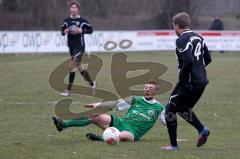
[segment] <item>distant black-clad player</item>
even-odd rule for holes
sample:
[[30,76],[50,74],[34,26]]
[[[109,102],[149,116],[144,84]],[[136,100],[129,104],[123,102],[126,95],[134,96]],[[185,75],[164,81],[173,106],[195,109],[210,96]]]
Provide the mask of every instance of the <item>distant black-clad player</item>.
[[173,25],[175,30],[178,37],[176,41],[176,53],[178,61],[179,76],[179,80],[170,96],[169,101],[165,109],[165,118],[167,126],[170,139],[170,144],[161,148],[167,150],[175,150],[179,149],[179,145],[177,143],[177,123],[176,112],[189,123],[197,129],[199,133],[199,139],[198,137],[197,147],[201,146],[206,143],[208,137],[210,132],[199,120],[196,115],[192,110],[192,109],[199,99],[204,91],[205,88],[208,83],[207,75],[205,67],[211,62],[211,57],[208,50],[203,38],[199,35],[190,30],[190,16],[186,13],[183,12],[178,14],[173,17]]
[[93,31],[92,27],[87,20],[80,16],[79,14],[79,10],[80,6],[77,2],[74,1],[70,3],[70,9],[71,15],[65,19],[61,28],[61,31],[63,36],[67,34],[68,40],[68,45],[71,58],[69,65],[69,81],[67,89],[62,93],[61,94],[61,95],[66,96],[70,96],[71,94],[71,89],[74,81],[75,75],[75,70],[77,67],[77,69],[84,78],[90,85],[92,89],[92,93],[95,94],[96,83],[90,78],[89,74],[85,68],[81,65],[81,61],[84,53],[85,51],[85,47],[84,34],[91,34]]

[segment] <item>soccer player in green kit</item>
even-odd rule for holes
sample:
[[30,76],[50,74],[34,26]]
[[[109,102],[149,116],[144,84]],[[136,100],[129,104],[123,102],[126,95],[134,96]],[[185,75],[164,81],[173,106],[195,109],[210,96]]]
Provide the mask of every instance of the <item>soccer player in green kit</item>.
[[[87,104],[86,107],[93,109],[97,107],[105,107],[112,108],[116,107],[120,110],[128,109],[127,113],[122,117],[117,116],[113,115],[102,114],[88,117],[85,117],[77,119],[63,120],[57,117],[52,118],[54,123],[56,127],[59,132],[69,127],[81,127],[86,126],[90,124],[94,124],[104,130],[109,127],[116,127],[120,132],[120,141],[137,141],[153,127],[160,114],[164,108],[164,106],[154,99],[154,95],[155,95],[158,88],[158,85],[156,81],[151,80],[146,83],[144,87],[144,96],[136,96],[118,100],[119,101],[109,101],[101,103],[97,103]],[[98,141],[103,141],[102,136],[98,136],[92,133],[89,133],[85,135],[88,139]]]

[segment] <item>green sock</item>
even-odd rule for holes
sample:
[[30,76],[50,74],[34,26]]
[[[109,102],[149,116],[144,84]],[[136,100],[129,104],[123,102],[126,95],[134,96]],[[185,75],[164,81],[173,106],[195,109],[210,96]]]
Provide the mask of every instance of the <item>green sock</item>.
[[104,141],[103,136],[98,136],[98,138],[100,141]]
[[84,117],[79,119],[75,119],[65,120],[64,123],[64,128],[73,127],[81,127],[86,126],[90,124],[91,124],[90,119],[89,117]]

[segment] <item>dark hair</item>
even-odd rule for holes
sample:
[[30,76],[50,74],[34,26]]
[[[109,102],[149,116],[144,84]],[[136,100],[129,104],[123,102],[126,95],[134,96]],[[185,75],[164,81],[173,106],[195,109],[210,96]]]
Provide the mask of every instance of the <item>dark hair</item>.
[[70,8],[74,5],[76,5],[79,9],[80,7],[80,6],[78,2],[74,0],[70,2],[69,6]]
[[146,83],[149,84],[151,84],[155,86],[156,90],[159,89],[159,85],[157,81],[155,80],[150,80]]
[[186,12],[182,12],[177,14],[173,17],[173,21],[174,25],[178,25],[180,27],[178,28],[185,29],[186,29],[190,27],[190,18],[189,14],[186,13]]

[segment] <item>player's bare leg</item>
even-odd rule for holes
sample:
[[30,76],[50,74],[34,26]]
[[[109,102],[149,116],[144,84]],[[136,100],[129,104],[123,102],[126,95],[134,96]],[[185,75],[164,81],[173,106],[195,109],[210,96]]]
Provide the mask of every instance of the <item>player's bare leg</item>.
[[69,82],[66,90],[62,93],[60,94],[63,96],[69,96],[71,95],[71,91],[72,87],[75,77],[75,72],[77,69],[87,82],[89,82],[90,85],[92,89],[92,93],[94,96],[96,87],[96,82],[91,79],[88,72],[87,71],[82,64],[73,60],[70,60],[69,67]]
[[[102,114],[100,115],[94,116],[93,115],[90,119],[92,123],[93,123],[99,127],[103,130],[104,130],[109,127],[109,126],[111,122],[111,117],[110,115]],[[87,133],[86,136],[89,140],[96,141],[104,141],[102,135],[97,135],[93,133]]]
[[[54,117],[52,118],[57,129],[60,133],[63,129],[65,129],[69,127],[83,127],[93,123],[99,127],[104,130],[109,127],[109,126],[111,122],[111,117],[110,115],[102,114],[100,115],[89,117],[84,117],[79,119],[75,119],[63,120],[57,117]],[[86,136],[89,139],[93,141],[103,141],[103,137],[92,133],[87,133]],[[128,134],[123,134],[123,138],[127,140],[130,138],[126,135]]]
[[134,142],[134,135],[131,133],[127,131],[124,131],[120,132],[120,141],[122,142],[131,141],[129,142]]
[[[91,122],[98,126],[99,127],[104,130],[108,128],[111,122],[111,120],[112,120],[110,115],[103,114],[101,115],[91,117]],[[120,132],[120,141],[123,142],[129,141],[133,142],[134,141],[134,137],[133,134],[127,131],[124,131]],[[95,134],[91,133],[87,133],[86,136],[89,139],[95,141],[103,141],[103,140],[102,136],[99,136]]]
[[110,115],[103,114],[99,115],[90,117],[90,121],[99,127],[104,130],[109,127],[109,126],[111,122],[111,117]]
[[[102,114],[100,115],[89,117],[84,117],[77,119],[75,119],[63,120],[57,117],[52,117],[54,124],[59,132],[60,132],[65,129],[71,127],[83,127],[92,124],[98,125],[97,126],[104,130],[109,127],[109,126],[111,122],[111,117],[110,115]],[[102,136],[98,136],[92,133],[88,133],[86,136],[88,139],[96,141],[103,141],[103,140]]]

